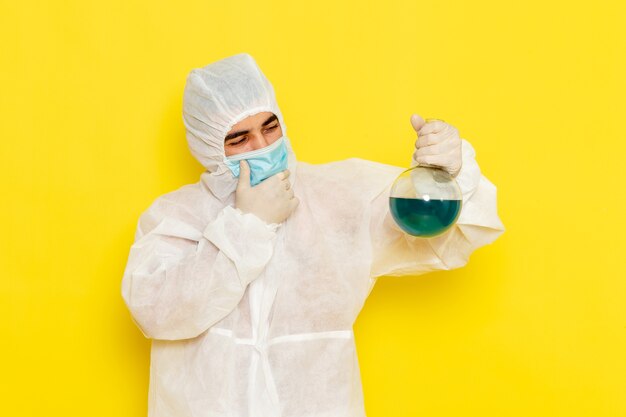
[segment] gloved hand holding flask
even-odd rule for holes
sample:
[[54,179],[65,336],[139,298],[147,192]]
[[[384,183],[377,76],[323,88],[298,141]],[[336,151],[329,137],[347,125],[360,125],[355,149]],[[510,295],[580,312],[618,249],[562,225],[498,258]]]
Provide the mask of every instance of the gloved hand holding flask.
[[415,113],[411,118],[411,124],[418,134],[411,168],[405,171],[395,180],[390,193],[389,205],[391,214],[399,227],[410,235],[425,238],[430,238],[441,235],[450,229],[458,219],[462,208],[462,191],[454,178],[460,173],[462,164],[462,142],[457,129],[441,120],[435,119],[424,119]]
[[435,119],[430,119],[424,120],[421,116],[414,114],[411,118],[411,123],[414,129],[419,135],[415,143],[415,151],[413,155],[413,160],[414,164],[436,166],[446,170],[454,179],[459,173],[462,166],[462,142],[460,138],[458,130],[453,126],[441,120]]

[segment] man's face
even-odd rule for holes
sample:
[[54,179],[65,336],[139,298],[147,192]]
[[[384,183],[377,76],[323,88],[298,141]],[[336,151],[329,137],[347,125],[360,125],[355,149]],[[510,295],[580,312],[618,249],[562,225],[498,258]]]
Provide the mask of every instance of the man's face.
[[263,148],[270,145],[282,136],[282,129],[276,116],[270,112],[261,112],[246,118],[235,124],[226,136],[224,146],[226,157]]

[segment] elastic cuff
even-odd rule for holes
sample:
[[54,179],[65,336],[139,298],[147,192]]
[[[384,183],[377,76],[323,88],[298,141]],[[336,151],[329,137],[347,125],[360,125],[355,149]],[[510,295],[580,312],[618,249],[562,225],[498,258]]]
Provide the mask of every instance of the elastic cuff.
[[262,225],[266,227],[270,232],[275,232],[281,224],[275,223],[268,223],[252,213],[243,213],[239,208],[228,206],[233,210],[235,214],[241,218],[249,218],[249,221],[258,225]]
[[477,188],[481,178],[481,172],[475,158],[476,154],[474,149],[470,143],[464,139],[462,139],[462,164],[461,169],[455,178],[455,179],[461,190],[464,202],[468,200]]

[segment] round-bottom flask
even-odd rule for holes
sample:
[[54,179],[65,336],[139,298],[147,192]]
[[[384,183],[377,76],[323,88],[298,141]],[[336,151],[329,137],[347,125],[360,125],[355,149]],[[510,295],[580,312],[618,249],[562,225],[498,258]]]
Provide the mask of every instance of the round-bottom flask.
[[456,222],[461,211],[462,203],[462,194],[459,186],[449,173],[442,169],[434,167],[418,165],[405,171],[395,180],[391,190],[389,203],[392,216],[400,228],[410,235],[427,238],[436,236],[444,233]]

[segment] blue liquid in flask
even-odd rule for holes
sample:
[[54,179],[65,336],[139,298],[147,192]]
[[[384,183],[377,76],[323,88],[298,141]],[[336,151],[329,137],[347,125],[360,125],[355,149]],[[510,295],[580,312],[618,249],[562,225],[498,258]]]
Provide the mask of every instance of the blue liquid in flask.
[[435,236],[442,233],[452,225],[456,220],[459,214],[461,206],[461,200],[437,199],[424,200],[424,199],[390,197],[390,210],[397,224],[406,232],[414,236],[427,237]]

